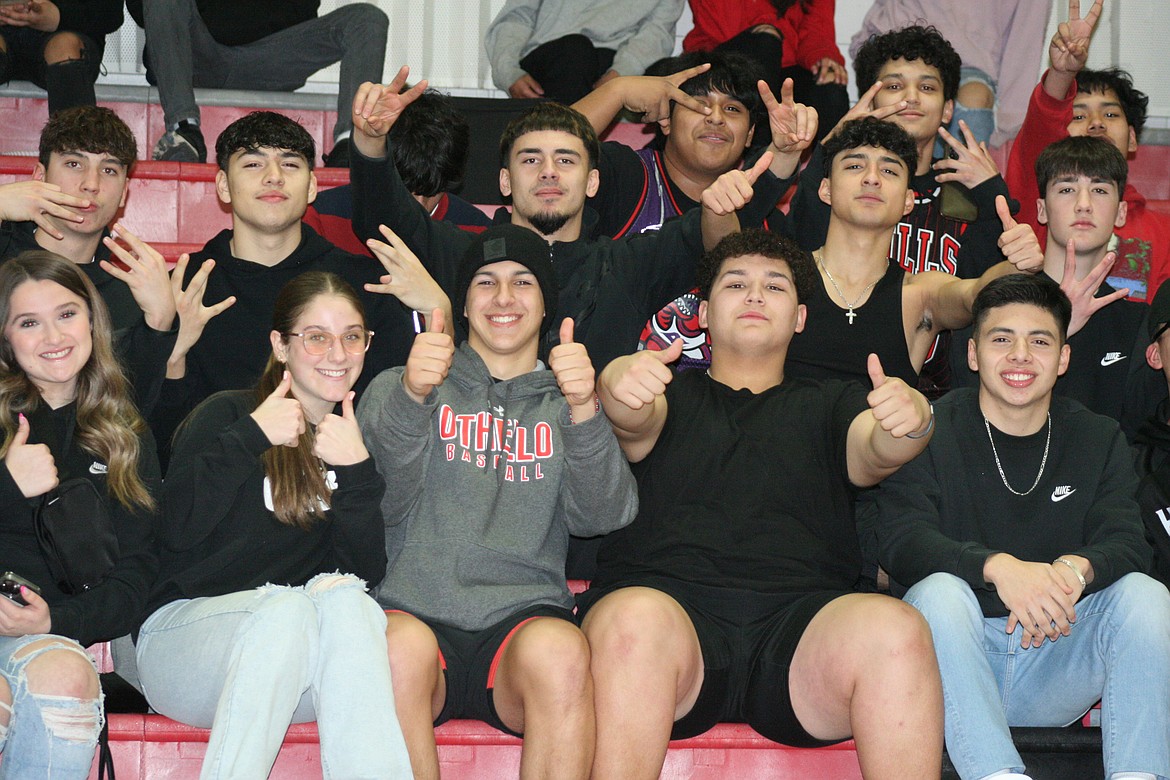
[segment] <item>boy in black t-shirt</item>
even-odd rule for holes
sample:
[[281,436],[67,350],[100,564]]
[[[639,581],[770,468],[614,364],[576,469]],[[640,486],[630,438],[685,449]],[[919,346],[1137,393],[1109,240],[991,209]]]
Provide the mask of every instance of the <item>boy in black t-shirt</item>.
[[[851,505],[855,488],[873,485],[924,449],[933,425],[926,398],[900,380],[886,377],[876,356],[868,358],[872,392],[855,383],[786,380],[784,366],[788,342],[806,323],[800,296],[816,280],[811,258],[788,240],[760,230],[729,236],[705,257],[699,275],[703,298],[699,315],[713,342],[711,371],[674,374],[665,365],[678,357],[682,344],[619,358],[603,371],[598,387],[602,404],[639,479],[640,513],[632,525],[606,538],[593,587],[579,600],[592,653],[598,741],[593,770],[594,777],[657,777],[670,738],[699,734],[720,720],[745,721],[771,739],[795,745],[816,745],[854,737],[867,777],[938,777],[941,751],[941,689],[924,624],[889,597],[849,592],[861,571]],[[899,712],[895,726],[885,715]]]

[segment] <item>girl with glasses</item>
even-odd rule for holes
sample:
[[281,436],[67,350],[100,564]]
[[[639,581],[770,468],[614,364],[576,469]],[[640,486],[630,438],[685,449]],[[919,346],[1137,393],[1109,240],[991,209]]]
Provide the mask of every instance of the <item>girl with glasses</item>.
[[272,353],[256,389],[216,393],[196,408],[177,431],[166,481],[167,512],[162,531],[161,573],[149,603],[153,612],[143,625],[137,643],[137,660],[144,694],[154,709],[181,722],[212,729],[201,777],[267,777],[290,722],[318,721],[324,777],[410,777],[409,761],[395,714],[385,640],[386,616],[365,590],[383,578],[387,564],[380,504],[385,486],[362,440],[353,412],[353,386],[362,370],[370,337],[360,300],[348,283],[332,273],[308,272],[287,283],[277,297],[271,334]]

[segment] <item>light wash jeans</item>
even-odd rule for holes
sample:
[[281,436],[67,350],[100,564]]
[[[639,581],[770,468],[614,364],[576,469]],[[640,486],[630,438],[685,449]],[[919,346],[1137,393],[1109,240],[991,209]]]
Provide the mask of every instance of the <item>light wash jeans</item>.
[[1024,772],[1024,765],[1010,738],[1009,726],[1065,726],[1078,720],[1098,699],[1102,700],[1103,753],[1106,777],[1119,772],[1148,772],[1163,778],[1170,776],[1170,595],[1164,585],[1142,574],[1129,574],[1101,591],[1085,596],[1076,605],[1076,621],[1070,635],[1036,648],[1020,648],[1020,632],[1005,634],[1006,618],[985,618],[971,589],[961,578],[939,572],[914,585],[904,598],[926,617],[933,635],[944,690],[946,747],[954,766],[963,780],[974,780],[1005,770]]
[[137,664],[144,694],[153,709],[178,721],[212,730],[200,777],[267,778],[290,723],[317,720],[324,778],[410,778],[412,774],[404,740],[396,717],[385,638],[386,614],[365,591],[362,581],[349,575],[321,574],[302,587],[266,586],[255,590],[174,602],[155,611],[142,627],[137,645]]
[[[0,767],[0,778],[20,780],[76,780],[88,777],[102,723],[102,698],[88,699],[33,694],[27,689],[26,666],[45,651],[58,650],[77,653],[89,660],[83,648],[69,638],[44,634],[15,637],[0,637],[0,671],[12,694],[13,704],[7,729],[0,727],[0,751],[4,755]],[[25,646],[44,640],[54,640],[53,645],[37,649],[18,659],[13,659]]]
[[[958,121],[962,120],[966,122],[977,142],[984,142],[989,144],[996,127],[994,108],[978,108],[966,106],[956,99],[953,105],[953,117],[947,129],[961,144],[966,142]],[[979,82],[985,84],[994,95],[997,89],[996,82],[987,74],[978,68],[963,66],[960,73],[960,87],[971,82]],[[950,148],[940,137],[935,146],[934,153],[935,157],[946,157],[950,152]]]

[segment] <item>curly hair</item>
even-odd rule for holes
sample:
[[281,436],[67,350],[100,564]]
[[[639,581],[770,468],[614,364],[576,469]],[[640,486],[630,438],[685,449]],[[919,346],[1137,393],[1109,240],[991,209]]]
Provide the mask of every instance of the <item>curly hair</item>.
[[876,82],[884,65],[896,59],[911,61],[919,60],[939,71],[945,100],[952,100],[956,97],[959,87],[961,59],[949,42],[932,26],[914,25],[872,36],[860,47],[854,60],[854,68],[859,89],[863,92]]
[[[11,316],[11,298],[16,289],[25,282],[52,281],[84,301],[91,328],[92,352],[76,379],[76,439],[84,451],[106,462],[108,470],[107,488],[114,498],[131,511],[136,507],[152,511],[156,503],[137,473],[141,453],[140,436],[147,428],[132,400],[129,384],[112,347],[112,326],[106,306],[91,282],[75,264],[55,253],[44,250],[28,250],[0,265],[0,323],[7,324]],[[7,334],[0,336],[0,422],[5,436],[0,458],[6,454],[17,430],[16,415],[36,410],[42,402],[40,392],[17,361]]]
[[912,176],[917,167],[918,155],[916,144],[909,134],[896,124],[871,117],[865,117],[845,123],[837,133],[823,143],[826,164],[831,167],[833,161],[840,152],[865,146],[883,148],[898,156],[907,166],[908,174]]
[[714,283],[723,265],[728,259],[752,255],[757,255],[786,262],[791,270],[796,290],[798,302],[802,302],[818,282],[817,274],[812,255],[799,247],[795,241],[787,237],[760,229],[749,229],[728,235],[702,257],[696,271],[696,279],[701,299],[708,300]]
[[137,146],[133,133],[123,120],[109,108],[94,106],[79,106],[60,111],[51,116],[40,133],[38,160],[44,166],[48,167],[52,153],[77,152],[86,152],[94,154],[108,154],[116,159],[128,170],[137,158]]
[[268,111],[255,111],[233,122],[216,139],[216,162],[220,170],[227,171],[231,158],[238,152],[254,152],[261,148],[281,149],[288,150],[304,158],[311,170],[315,163],[316,147],[313,138],[298,122],[281,114]]
[[[331,493],[318,459],[314,454],[315,432],[312,426],[306,426],[295,448],[280,446],[270,447],[261,457],[265,473],[272,486],[274,514],[281,523],[304,528],[325,517],[320,501],[328,503]],[[366,325],[364,306],[356,292],[344,279],[334,273],[315,271],[301,274],[285,284],[278,293],[273,312],[273,330],[282,334],[282,340],[287,343],[299,317],[319,296],[337,296],[350,303],[360,316],[363,329]],[[272,354],[254,390],[255,401],[258,405],[271,395],[281,381],[286,366]]]
[[1135,136],[1139,141],[1146,121],[1149,98],[1146,94],[1135,88],[1131,75],[1123,69],[1112,67],[1099,70],[1083,69],[1076,76],[1078,93],[1101,94],[1106,90],[1111,90],[1117,95],[1118,101],[1129,125],[1134,129]]

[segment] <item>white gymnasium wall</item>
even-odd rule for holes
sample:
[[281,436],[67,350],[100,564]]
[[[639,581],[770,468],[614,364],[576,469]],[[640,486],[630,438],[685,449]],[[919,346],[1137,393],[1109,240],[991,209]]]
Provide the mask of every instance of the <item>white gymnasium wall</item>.
[[[410,65],[414,78],[426,76],[433,85],[458,95],[479,96],[501,95],[493,86],[482,43],[487,26],[505,0],[375,0],[391,19],[385,75],[388,80],[402,63]],[[1132,72],[1139,87],[1150,95],[1151,128],[1170,128],[1170,78],[1166,78],[1164,43],[1170,39],[1169,0],[1112,0],[1107,3],[1091,49],[1090,63],[1093,68],[1116,64]],[[127,24],[108,39],[103,83],[145,84],[140,61],[142,33],[127,16]],[[873,0],[837,0],[836,21],[840,48],[846,52],[850,38]],[[317,73],[303,91],[328,93],[336,89],[337,66]],[[1067,12],[1066,0],[1055,0],[1048,36]],[[678,41],[692,25],[689,8],[680,19]],[[321,0],[322,14],[349,0]],[[1086,8],[1092,0],[1081,0]],[[971,3],[979,0],[951,0]]]

